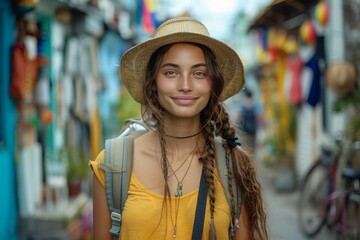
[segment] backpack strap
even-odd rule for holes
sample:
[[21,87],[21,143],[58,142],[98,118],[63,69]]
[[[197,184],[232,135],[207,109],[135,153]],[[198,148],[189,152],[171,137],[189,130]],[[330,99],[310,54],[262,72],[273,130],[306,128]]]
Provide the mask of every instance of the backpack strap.
[[105,171],[105,184],[106,196],[112,224],[110,231],[110,233],[114,238],[118,236],[120,232],[122,212],[120,207],[121,195],[120,188],[113,187],[117,184],[122,185],[122,177],[126,175],[128,171],[122,172],[124,166],[130,166],[124,163],[124,158],[120,157],[119,161],[117,164],[115,156],[123,156],[124,148],[124,138],[118,138],[110,139],[105,141],[105,162],[102,166],[98,166]]
[[99,167],[105,171],[105,184],[106,196],[111,218],[112,225],[109,233],[116,239],[118,239],[120,233],[122,217],[122,212],[127,196],[133,164],[133,142],[135,138],[145,133],[147,130],[137,130],[112,139],[105,140],[105,161],[103,164],[99,164]]
[[[227,201],[230,208],[232,208],[229,192],[229,187],[228,174],[226,164],[226,159],[225,150],[223,146],[223,144],[220,138],[216,136],[215,140],[216,158],[216,163],[219,174],[220,179],[223,186]],[[235,198],[235,214],[236,214],[234,223],[232,223],[230,230],[229,228],[230,234],[230,236],[232,236],[234,232],[234,227],[239,228],[239,221],[241,205],[241,193],[240,189],[238,189],[236,184],[235,177],[233,177],[232,180],[233,191]],[[233,170],[233,166],[231,163],[230,165],[231,171],[234,172]]]

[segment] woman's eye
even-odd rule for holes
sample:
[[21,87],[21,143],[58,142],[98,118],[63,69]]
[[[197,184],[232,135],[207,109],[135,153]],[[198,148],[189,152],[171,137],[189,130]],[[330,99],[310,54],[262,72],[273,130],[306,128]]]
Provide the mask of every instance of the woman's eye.
[[204,78],[206,76],[205,73],[201,72],[195,72],[194,75],[196,78]]
[[166,70],[165,75],[171,77],[172,76],[176,76],[176,72],[174,71],[167,71]]

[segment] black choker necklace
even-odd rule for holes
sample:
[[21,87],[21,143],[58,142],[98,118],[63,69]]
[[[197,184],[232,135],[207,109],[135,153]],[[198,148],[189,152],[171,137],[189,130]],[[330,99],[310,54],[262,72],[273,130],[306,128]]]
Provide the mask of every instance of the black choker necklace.
[[186,136],[174,136],[165,134],[165,136],[172,138],[180,139],[184,139],[191,138],[198,135],[202,132],[202,128],[200,131],[192,135]]

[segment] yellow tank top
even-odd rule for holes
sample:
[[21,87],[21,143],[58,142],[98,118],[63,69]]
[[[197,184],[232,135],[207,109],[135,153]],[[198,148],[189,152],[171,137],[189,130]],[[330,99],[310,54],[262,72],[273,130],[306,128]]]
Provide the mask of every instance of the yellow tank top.
[[[123,212],[123,218],[120,236],[120,239],[142,240],[155,239],[153,240],[166,239],[174,239],[174,229],[176,225],[176,240],[187,240],[191,239],[195,214],[198,193],[198,189],[190,193],[184,195],[179,198],[171,197],[170,203],[163,206],[163,196],[154,193],[145,188],[132,172],[131,177],[128,195]],[[216,172],[215,179],[215,193],[216,200],[214,218],[216,229],[217,239],[225,240],[228,239],[228,231],[230,223],[230,210],[220,181]],[[105,174],[98,166],[98,162],[104,162],[104,151],[102,151],[95,161],[90,161],[90,165],[102,185],[105,186]],[[207,201],[203,234],[203,240],[208,240],[210,214],[209,203],[209,197]]]

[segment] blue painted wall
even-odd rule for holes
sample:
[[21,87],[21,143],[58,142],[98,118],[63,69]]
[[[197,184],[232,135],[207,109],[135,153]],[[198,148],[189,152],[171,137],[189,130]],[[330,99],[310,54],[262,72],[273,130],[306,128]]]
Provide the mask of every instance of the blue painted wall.
[[9,88],[11,72],[11,47],[14,41],[14,35],[15,23],[13,14],[11,8],[11,0],[0,0],[0,84],[0,159],[0,164],[1,168],[0,179],[0,187],[1,191],[0,204],[0,239],[16,239],[17,237],[16,231],[17,225],[17,208],[16,185],[15,162],[14,158],[15,130],[16,114],[14,105],[9,95]]

